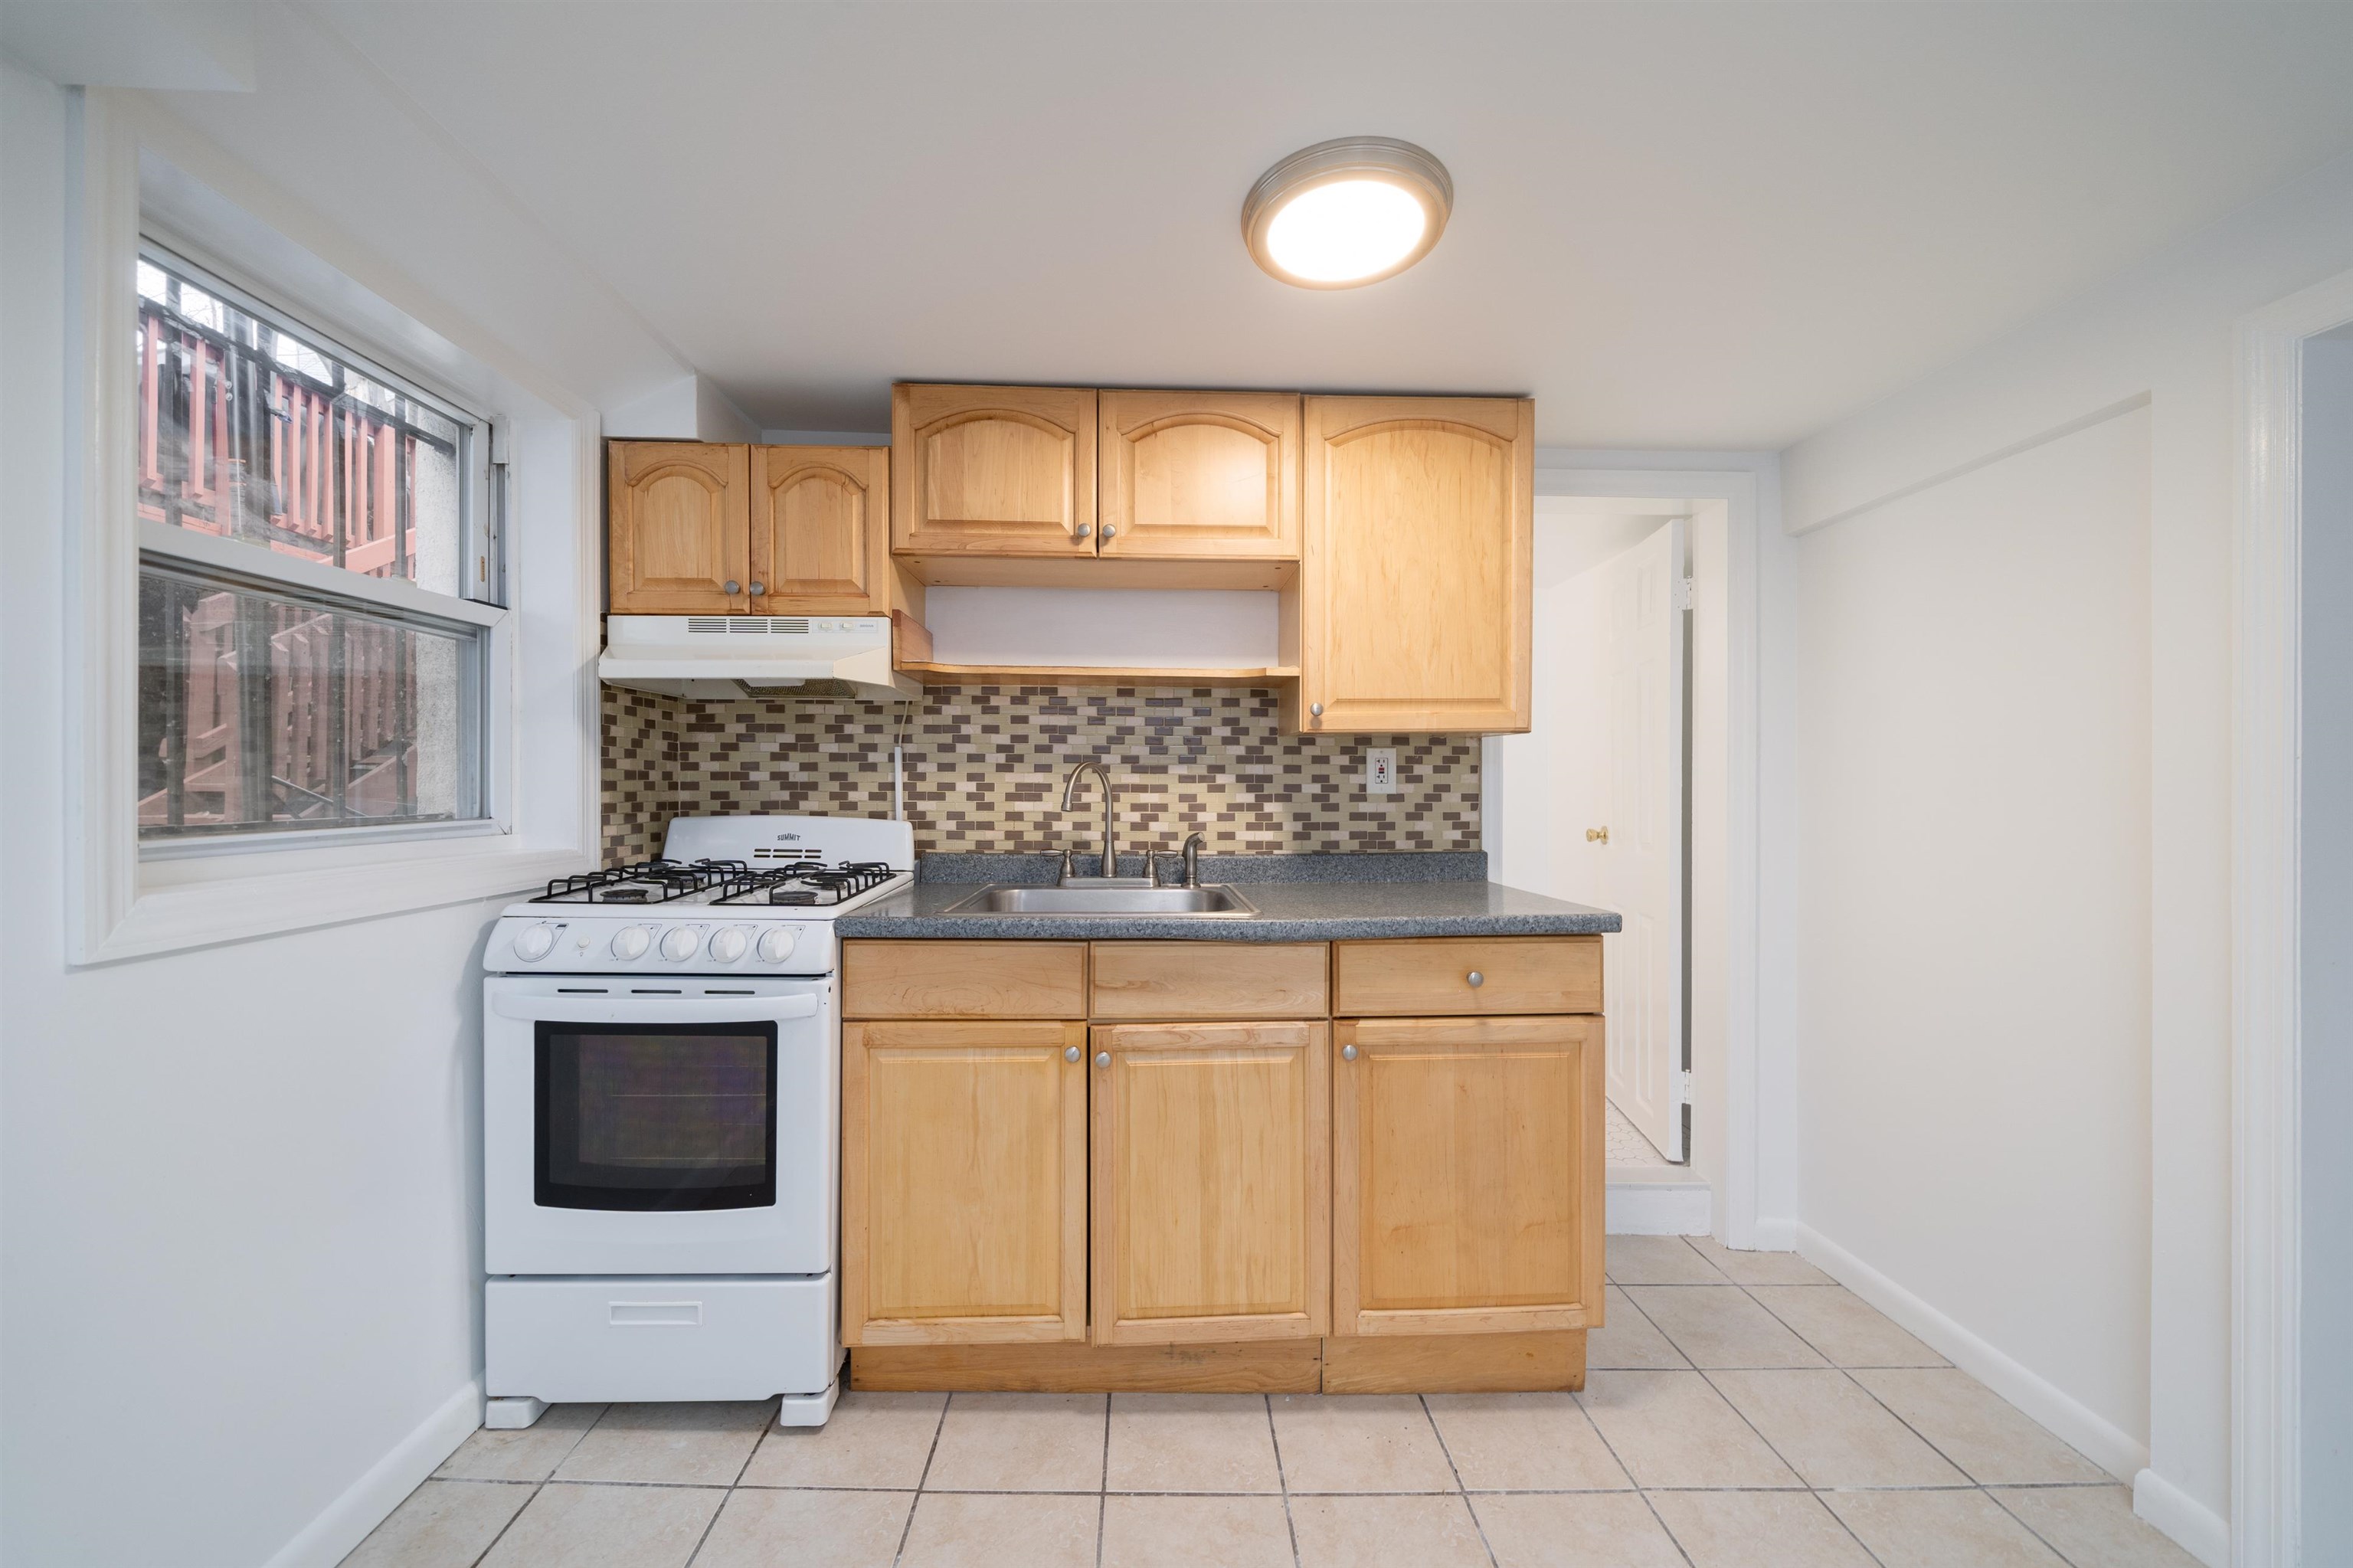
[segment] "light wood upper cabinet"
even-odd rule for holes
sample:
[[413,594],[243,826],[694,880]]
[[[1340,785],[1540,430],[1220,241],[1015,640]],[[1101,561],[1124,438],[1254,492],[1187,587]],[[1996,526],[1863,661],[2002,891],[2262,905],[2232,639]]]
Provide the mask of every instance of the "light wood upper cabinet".
[[1603,1024],[1598,1016],[1344,1020],[1335,1025],[1335,1044],[1356,1054],[1334,1065],[1334,1333],[1356,1335],[1490,1332],[1588,1328],[1601,1323],[1604,1257]]
[[762,446],[750,449],[749,579],[765,588],[750,608],[824,613],[887,614],[889,609],[889,451],[883,448]]
[[1095,552],[1097,394],[1090,389],[899,384],[892,391],[893,548],[903,553],[1092,557]]
[[1533,512],[1533,403],[1523,399],[1310,397],[1304,400],[1303,570],[1299,620],[1302,678],[1296,718],[1304,731],[1515,732],[1528,729]]
[[858,1345],[1082,1340],[1086,1332],[1087,1084],[1085,1026],[1073,1022],[851,1022],[843,1029],[841,1299],[843,1343]]
[[749,468],[751,449],[745,446],[663,441],[615,441],[608,444],[608,533],[609,608],[615,614],[723,614],[750,608]]
[[1296,559],[1300,549],[1299,497],[1300,398],[1290,394],[1105,391],[1100,394],[1101,556],[1134,557]]
[[1330,1241],[1327,1025],[1318,1022],[1100,1025],[1092,1031],[1092,1309],[1095,1343],[1123,1345],[1322,1336],[1328,1327]]

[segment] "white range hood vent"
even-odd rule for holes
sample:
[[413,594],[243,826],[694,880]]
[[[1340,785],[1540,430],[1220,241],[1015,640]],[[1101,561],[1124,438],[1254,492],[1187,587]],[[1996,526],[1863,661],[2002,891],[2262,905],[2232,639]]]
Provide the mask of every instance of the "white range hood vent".
[[921,685],[892,672],[891,622],[887,617],[611,615],[606,621],[607,646],[598,664],[599,678],[607,684],[673,696],[711,700],[855,698],[892,703],[921,695]]

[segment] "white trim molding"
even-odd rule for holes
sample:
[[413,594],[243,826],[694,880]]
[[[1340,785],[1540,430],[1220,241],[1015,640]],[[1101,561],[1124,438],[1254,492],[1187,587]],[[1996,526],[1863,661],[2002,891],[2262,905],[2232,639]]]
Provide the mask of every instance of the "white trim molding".
[[2133,1507],[2135,1514],[2179,1545],[2209,1568],[2230,1568],[2231,1529],[2224,1518],[2150,1468],[2143,1468],[2133,1478]]
[[2233,538],[2234,605],[2232,777],[2232,1452],[2231,1560],[2242,1568],[2295,1568],[2301,1562],[2301,1239],[2300,774],[2302,614],[2301,373],[2303,340],[2353,320],[2353,272],[2346,272],[2246,317],[2236,329],[2237,408],[2241,437]]
[[457,1391],[269,1558],[264,1568],[334,1568],[480,1425],[484,1400],[480,1382],[470,1382]]

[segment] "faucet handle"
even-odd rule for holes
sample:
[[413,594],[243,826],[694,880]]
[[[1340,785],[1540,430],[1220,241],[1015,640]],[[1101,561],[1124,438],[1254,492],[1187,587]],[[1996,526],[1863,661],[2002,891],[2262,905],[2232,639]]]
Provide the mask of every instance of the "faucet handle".
[[1061,853],[1057,884],[1067,883],[1076,875],[1072,851],[1066,847]]

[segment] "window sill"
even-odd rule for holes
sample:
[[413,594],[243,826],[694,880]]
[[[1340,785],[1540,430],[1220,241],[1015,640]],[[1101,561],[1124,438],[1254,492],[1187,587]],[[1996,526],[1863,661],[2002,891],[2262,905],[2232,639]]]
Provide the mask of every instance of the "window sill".
[[549,879],[590,869],[594,858],[575,849],[530,850],[501,836],[445,841],[437,854],[408,847],[388,856],[383,844],[300,853],[305,863],[291,867],[279,855],[153,863],[140,869],[138,891],[121,917],[80,961],[103,963],[535,891]]

